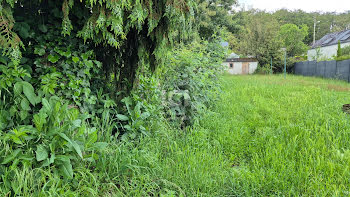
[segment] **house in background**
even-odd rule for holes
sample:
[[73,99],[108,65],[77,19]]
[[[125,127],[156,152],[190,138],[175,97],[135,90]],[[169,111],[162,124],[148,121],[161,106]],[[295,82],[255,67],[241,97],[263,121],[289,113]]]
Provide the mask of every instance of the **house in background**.
[[233,53],[223,62],[223,64],[226,68],[227,71],[231,74],[237,74],[235,75],[242,74],[253,74],[256,70],[258,66],[258,62],[256,59],[252,58],[241,58],[237,55]]
[[343,48],[350,45],[350,30],[345,30],[345,31],[333,33],[328,34],[323,37],[312,45],[310,50],[308,52],[308,60],[311,61],[316,60],[317,57],[326,59],[331,58],[337,54],[338,45],[338,41],[340,41],[341,45],[342,49]]

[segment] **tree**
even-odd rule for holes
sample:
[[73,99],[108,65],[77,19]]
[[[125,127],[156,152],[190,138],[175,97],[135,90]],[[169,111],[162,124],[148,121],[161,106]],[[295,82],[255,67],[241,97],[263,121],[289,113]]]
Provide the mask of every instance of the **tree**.
[[299,27],[301,27],[305,25],[308,27],[308,33],[304,40],[302,41],[306,44],[308,44],[312,43],[313,39],[313,32],[314,18],[312,13],[308,13],[304,11],[300,10],[291,11],[286,9],[281,9],[272,14],[276,19],[279,23],[281,25],[290,24],[294,24],[298,26]]
[[338,58],[342,56],[342,50],[340,41],[338,41],[337,55]]
[[220,0],[216,1],[212,0],[197,0],[198,8],[196,15],[196,23],[198,27],[198,32],[200,37],[207,40],[210,39],[213,34],[222,30],[223,29],[228,32],[237,33],[240,28],[240,26],[235,16],[232,11],[232,6],[236,5],[237,0]]
[[[88,0],[84,1],[72,0],[55,1],[45,0],[31,1],[19,0],[0,0],[0,45],[2,52],[18,64],[21,58],[21,46],[25,47],[26,39],[20,38],[14,29],[16,17],[22,16],[27,19],[34,18],[39,19],[30,28],[35,29],[55,27],[57,20],[61,19],[61,27],[57,27],[56,31],[62,33],[62,36],[69,36],[78,37],[95,51],[98,58],[102,63],[107,77],[116,81],[117,90],[125,90],[128,92],[132,87],[140,61],[148,62],[153,71],[156,64],[157,56],[168,44],[180,39],[188,33],[190,33],[191,24],[194,12],[195,1],[189,0],[170,0],[158,1],[154,0],[140,1],[122,0],[118,1],[112,0]],[[26,43],[30,43],[29,37]]]
[[278,35],[279,31],[279,25],[277,21],[271,15],[261,12],[250,14],[244,29],[240,33],[240,44],[239,48],[241,53],[245,55],[252,56],[258,59],[260,65],[264,65],[269,63],[271,58],[275,59],[275,62],[280,62],[282,55],[281,49],[282,47],[282,41]]
[[279,35],[281,38],[285,47],[287,48],[287,54],[292,57],[297,55],[301,55],[307,51],[308,47],[303,41],[307,36],[308,34],[308,27],[305,25],[303,25],[299,28],[297,25],[293,24],[286,24],[280,27]]

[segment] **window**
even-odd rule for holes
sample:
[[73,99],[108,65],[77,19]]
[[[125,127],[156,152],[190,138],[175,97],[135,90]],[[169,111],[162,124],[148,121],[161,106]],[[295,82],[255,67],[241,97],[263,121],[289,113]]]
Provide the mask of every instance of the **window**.
[[233,63],[228,64],[230,65],[230,68],[233,68],[234,64],[233,66]]

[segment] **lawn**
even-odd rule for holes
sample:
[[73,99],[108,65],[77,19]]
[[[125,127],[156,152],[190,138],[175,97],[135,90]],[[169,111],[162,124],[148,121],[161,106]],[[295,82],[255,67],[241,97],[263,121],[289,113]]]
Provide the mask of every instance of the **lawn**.
[[246,196],[259,195],[267,196],[274,195],[284,195],[327,196],[331,195],[348,196],[350,189],[350,116],[342,112],[341,108],[343,104],[350,103],[350,85],[344,82],[331,80],[290,76],[285,79],[281,76],[226,76],[221,99],[217,106],[215,115],[206,117],[202,122],[204,128],[209,131],[209,139],[215,148],[217,153],[224,157],[230,176],[230,180],[227,184],[230,189],[225,195],[242,195]]
[[[341,108],[343,104],[350,103],[350,85],[340,81],[290,76],[285,79],[281,76],[255,76],[225,76],[223,80],[223,87],[220,98],[214,108],[213,112],[207,112],[194,128],[187,131],[159,132],[157,137],[145,141],[140,150],[147,154],[134,159],[139,161],[143,158],[148,158],[149,162],[144,163],[148,170],[141,170],[134,178],[146,177],[156,183],[158,190],[166,196],[176,195],[197,196],[326,196],[350,196],[350,116],[342,112]],[[139,196],[146,195],[145,190],[149,190],[151,186],[144,185],[137,192]]]

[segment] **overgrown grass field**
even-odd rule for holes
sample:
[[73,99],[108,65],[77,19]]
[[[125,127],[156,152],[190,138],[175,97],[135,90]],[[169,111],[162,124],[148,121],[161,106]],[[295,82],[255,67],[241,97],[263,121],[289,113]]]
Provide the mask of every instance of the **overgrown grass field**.
[[343,104],[350,103],[350,85],[345,82],[303,77],[289,76],[285,79],[281,76],[225,76],[224,88],[221,99],[217,106],[215,115],[206,117],[202,122],[203,126],[208,132],[210,141],[216,153],[222,157],[227,173],[227,182],[221,186],[230,189],[222,195],[253,196],[287,195],[318,196],[348,196],[350,187],[349,181],[350,175],[349,165],[350,161],[350,116],[342,112],[341,108]]
[[280,196],[350,196],[350,116],[342,112],[341,108],[343,104],[350,103],[350,85],[344,82],[302,77],[290,76],[285,79],[281,76],[225,76],[223,80],[223,87],[220,98],[214,108],[214,112],[206,113],[194,128],[186,131],[176,131],[162,130],[157,133],[156,137],[143,139],[141,144],[130,153],[115,156],[117,163],[125,155],[129,155],[133,171],[131,177],[121,179],[123,194],[142,196],[153,194],[158,192],[165,196]]
[[46,178],[37,179],[37,173],[46,173],[38,169],[31,171],[17,171],[13,175],[14,185],[24,196],[34,194],[40,196],[196,196],[350,196],[350,116],[342,112],[341,106],[350,102],[350,85],[345,82],[303,77],[289,76],[285,79],[281,76],[224,76],[222,80],[223,86],[219,97],[210,110],[205,111],[192,128],[185,131],[174,129],[165,122],[154,125],[152,134],[136,141],[112,142],[100,153],[95,168],[84,164],[74,169],[75,179],[71,181],[64,181],[55,174],[47,173]]

